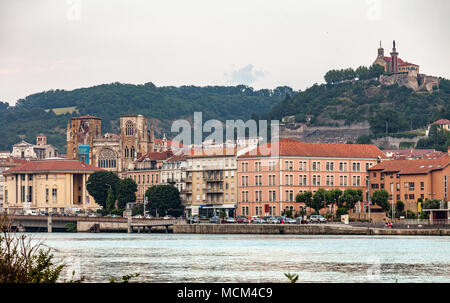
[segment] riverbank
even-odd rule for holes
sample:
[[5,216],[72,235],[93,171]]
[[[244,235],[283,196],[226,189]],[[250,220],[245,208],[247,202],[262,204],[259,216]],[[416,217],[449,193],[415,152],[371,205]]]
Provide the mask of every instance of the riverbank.
[[403,236],[408,235],[416,236],[420,235],[427,236],[450,236],[450,229],[443,229],[439,228],[431,229],[424,229],[414,228],[406,229],[357,227],[345,225],[325,224],[289,225],[255,224],[178,224],[173,226],[173,233],[178,234],[276,234],[321,235],[399,235]]

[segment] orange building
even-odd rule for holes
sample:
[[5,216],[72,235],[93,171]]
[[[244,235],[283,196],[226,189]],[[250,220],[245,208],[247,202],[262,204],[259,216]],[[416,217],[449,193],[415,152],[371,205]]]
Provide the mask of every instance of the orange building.
[[337,188],[344,190],[349,188],[362,190],[366,197],[368,193],[367,170],[386,156],[374,145],[346,144],[309,143],[290,139],[283,139],[272,144],[278,144],[276,152],[265,156],[263,151],[273,148],[270,142],[238,157],[238,214],[245,216],[281,215],[282,211],[286,209],[298,212],[304,203],[295,202],[296,194],[306,191],[315,192],[319,187],[327,190]]
[[369,169],[370,175],[370,192],[372,196],[374,191],[384,189],[389,193],[389,203],[395,203],[399,200],[405,203],[405,210],[418,211],[417,201],[420,197],[424,201],[427,199],[438,199],[448,201],[448,184],[450,173],[450,155],[444,157],[435,159],[411,160],[396,160],[384,161]]

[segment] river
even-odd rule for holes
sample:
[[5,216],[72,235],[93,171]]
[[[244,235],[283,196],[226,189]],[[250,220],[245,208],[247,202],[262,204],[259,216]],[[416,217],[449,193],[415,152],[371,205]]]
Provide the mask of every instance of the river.
[[63,261],[68,265],[62,276],[69,279],[71,271],[75,270],[75,279],[84,274],[87,282],[108,282],[112,277],[119,278],[123,275],[137,273],[141,275],[131,281],[143,282],[288,282],[283,273],[294,273],[299,275],[299,282],[450,282],[450,237],[383,236],[277,235],[201,235],[179,234],[61,233],[29,233],[33,239],[40,240],[53,250],[57,260]]

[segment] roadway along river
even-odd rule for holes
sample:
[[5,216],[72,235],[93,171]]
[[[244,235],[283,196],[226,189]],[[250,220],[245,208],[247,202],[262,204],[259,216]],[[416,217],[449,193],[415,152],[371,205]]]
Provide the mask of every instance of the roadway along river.
[[298,273],[300,282],[450,282],[450,237],[382,236],[331,236],[277,235],[201,235],[179,234],[132,234],[102,233],[98,234],[80,233],[32,233],[32,239],[41,240],[48,246],[56,250],[54,253],[58,260],[63,260],[69,266],[62,276],[69,277],[72,270],[85,276],[87,282],[108,282],[111,277],[119,278],[124,274],[140,273],[139,277],[131,281],[140,282],[289,282],[283,273]]

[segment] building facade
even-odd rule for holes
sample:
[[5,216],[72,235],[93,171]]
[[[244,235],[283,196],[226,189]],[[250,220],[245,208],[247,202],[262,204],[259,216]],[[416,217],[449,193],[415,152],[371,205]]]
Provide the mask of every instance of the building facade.
[[237,202],[237,169],[236,148],[229,149],[210,149],[186,156],[187,161],[186,174],[186,186],[182,191],[185,195],[185,210],[187,216],[202,214],[210,216],[214,214],[218,215],[223,211],[228,216],[234,216]]
[[40,159],[38,160],[50,158],[58,156],[58,152],[55,147],[47,143],[47,137],[43,134],[38,134],[36,138],[36,144],[32,144],[27,142],[23,140],[19,143],[13,145],[13,150],[10,156],[14,158],[31,159]]
[[405,204],[405,210],[410,210],[417,213],[418,209],[417,201],[420,197],[424,201],[427,199],[437,199],[447,201],[449,200],[450,162],[450,155],[444,157],[433,159],[407,160],[396,160],[384,161],[370,168],[370,190],[371,196],[375,190],[386,190],[389,195],[389,203],[394,204],[400,200]]
[[129,169],[121,173],[121,177],[125,178],[129,178],[133,179],[136,183],[138,189],[136,195],[137,199],[136,201],[140,203],[144,202],[145,198],[145,192],[152,186],[161,184],[161,172],[163,165],[164,161],[173,156],[172,151],[168,151],[164,152],[151,152],[146,154],[142,156],[135,162],[130,165]]
[[3,211],[4,201],[5,176],[4,178],[3,172],[9,169],[20,165],[28,162],[29,161],[25,159],[15,158],[0,158],[0,213],[4,212]]
[[395,41],[393,41],[393,47],[389,57],[384,55],[384,50],[381,45],[381,40],[380,42],[380,46],[378,49],[378,54],[376,59],[373,64],[374,65],[376,64],[384,67],[386,73],[407,73],[413,71],[419,73],[419,65],[418,65],[404,61],[398,57],[398,53],[396,50]]
[[338,188],[342,190],[349,189],[361,189],[365,200],[368,196],[368,169],[386,157],[375,145],[347,144],[308,143],[291,139],[282,139],[274,144],[278,146],[275,153],[264,155],[260,152],[260,148],[271,149],[270,143],[237,157],[238,171],[238,214],[244,216],[256,216],[281,215],[284,210],[299,211],[306,206],[302,203],[295,202],[296,194],[308,191],[314,192],[321,188],[328,190]]
[[4,182],[4,186],[3,190],[4,202],[3,208],[8,213],[22,212],[25,209],[63,212],[70,208],[77,208],[85,210],[95,210],[100,208],[86,190],[86,182],[91,174],[102,169],[77,160],[37,160],[25,163],[7,170],[3,172]]
[[182,155],[174,155],[163,162],[161,169],[161,184],[166,185],[173,185],[179,190],[182,203],[184,205],[186,201],[186,196],[184,192],[186,185],[186,175],[187,159]]

